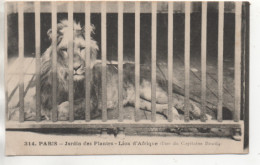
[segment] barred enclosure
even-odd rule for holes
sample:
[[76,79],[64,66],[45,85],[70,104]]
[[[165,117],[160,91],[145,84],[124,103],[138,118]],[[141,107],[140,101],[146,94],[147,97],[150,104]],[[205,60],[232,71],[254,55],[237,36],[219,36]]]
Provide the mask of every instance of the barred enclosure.
[[[239,136],[243,135],[245,114],[248,113],[245,91],[247,87],[245,83],[247,66],[246,61],[248,54],[247,42],[248,36],[247,34],[248,28],[245,18],[248,18],[246,4],[247,3],[241,2],[123,2],[12,2],[6,2],[5,31],[5,47],[6,113],[6,129],[44,128],[98,128],[102,129],[115,128],[123,129],[126,128],[191,128],[230,128],[234,129],[234,135]],[[68,97],[69,105],[69,121],[58,121],[58,115],[57,90],[58,86],[57,79],[57,21],[58,23],[57,13],[67,13],[68,22],[70,34],[68,47],[67,51],[70,57],[73,57],[73,23],[75,13],[79,13],[84,14],[85,30],[85,114],[85,120],[75,120],[74,113],[74,105],[73,58],[69,59],[69,93]],[[42,44],[43,42],[41,31],[42,26],[41,13],[51,13],[52,45],[52,101],[51,120],[42,120],[41,99],[41,88],[40,84]],[[90,76],[91,70],[90,55],[91,25],[92,27],[91,16],[94,13],[100,13],[100,29],[101,34],[100,41],[100,54],[102,69],[102,111],[100,120],[92,120],[90,107],[91,101],[91,89]],[[144,120],[138,119],[137,115],[140,110],[140,83],[141,47],[142,42],[141,39],[142,13],[146,13],[151,14],[151,22],[150,26],[151,30],[151,45],[149,46],[151,53],[150,59],[151,77],[151,118]],[[127,13],[134,14],[134,46],[134,60],[131,62],[135,64],[134,76],[135,104],[131,119],[124,118],[123,89],[123,70],[125,62],[124,58],[125,52],[124,41],[124,37],[128,32],[124,30],[125,21],[123,16]],[[175,47],[173,42],[183,42],[174,40],[175,33],[174,28],[180,26],[174,22],[176,13],[184,13],[184,26],[183,56],[184,58],[184,88],[183,92],[184,100],[184,116],[183,120],[174,120],[172,112],[173,104],[173,96],[174,63],[175,59],[173,55]],[[108,48],[109,34],[107,21],[109,13],[115,13],[117,18],[117,58],[116,62],[118,73],[118,114],[117,119],[112,120],[108,119],[107,102],[107,65],[109,65]],[[158,22],[161,22],[158,18],[161,13],[167,14],[167,40],[163,43],[167,48],[166,72],[167,82],[168,103],[167,118],[158,120],[156,112],[157,101],[156,100],[156,88],[157,74],[156,69],[159,65],[157,54],[160,48],[158,42],[158,38],[160,34]],[[191,94],[191,90],[193,83],[191,79],[193,68],[191,65],[193,53],[191,49],[191,38],[193,25],[191,23],[191,14],[197,12],[200,16],[200,38],[199,42],[200,46],[200,72],[199,76],[200,82],[200,96],[195,99]],[[232,54],[234,75],[232,93],[229,98],[233,100],[232,119],[223,120],[223,101],[225,101],[223,94],[225,91],[223,64],[224,66],[224,47],[225,43],[229,47],[234,47],[234,54]],[[216,47],[217,59],[216,57],[217,68],[212,69],[217,71],[216,88],[210,84],[213,82],[207,82],[209,76],[207,62],[209,55],[207,48],[209,36],[208,31],[209,22],[208,15],[209,11],[217,13],[217,34]],[[25,31],[31,29],[25,29],[25,13],[34,13],[35,35],[35,55],[30,62],[25,56]],[[15,68],[11,67],[9,41],[10,27],[8,19],[12,13],[18,13],[17,35],[18,41],[18,56],[12,64]],[[25,99],[27,88],[30,88],[30,81],[34,81],[36,86],[35,115],[34,121],[28,121],[25,117]],[[234,30],[234,40],[233,45],[224,42],[225,13],[234,13]],[[208,106],[207,93],[209,89],[216,90],[216,103],[213,107],[216,118],[210,121],[202,117],[206,115]],[[19,111],[18,115],[19,121],[14,121],[10,119],[10,103],[17,91],[19,95],[18,103]],[[201,119],[197,120],[190,120],[190,101],[191,99],[196,101],[200,105],[201,115]],[[7,86],[15,81],[13,75],[18,76],[17,86]],[[29,79],[29,83],[25,83],[25,78],[27,74],[32,75]],[[35,71],[27,68],[34,67]]]

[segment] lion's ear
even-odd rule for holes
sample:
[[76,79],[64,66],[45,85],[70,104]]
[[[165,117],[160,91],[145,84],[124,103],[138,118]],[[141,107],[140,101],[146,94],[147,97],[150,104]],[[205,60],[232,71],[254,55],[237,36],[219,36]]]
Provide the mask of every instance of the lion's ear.
[[49,40],[52,40],[52,29],[49,29],[47,32],[47,34],[49,38]]
[[92,24],[89,28],[91,29],[87,29],[86,26],[83,26],[81,29],[82,34],[86,34],[84,33],[89,30],[91,34],[95,34],[94,30],[95,32],[95,26]]
[[[63,21],[62,23],[58,23],[57,26],[57,37],[61,36],[63,34],[62,29],[67,26],[65,25],[67,24],[63,25],[65,24],[63,23],[67,23]],[[47,32],[47,34],[49,38],[49,40],[52,40],[52,29],[49,29]]]

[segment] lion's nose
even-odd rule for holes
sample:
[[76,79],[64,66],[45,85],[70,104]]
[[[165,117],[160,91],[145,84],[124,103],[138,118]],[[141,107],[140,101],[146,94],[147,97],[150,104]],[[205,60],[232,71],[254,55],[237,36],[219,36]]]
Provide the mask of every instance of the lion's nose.
[[82,65],[74,65],[74,71],[76,72],[81,66]]

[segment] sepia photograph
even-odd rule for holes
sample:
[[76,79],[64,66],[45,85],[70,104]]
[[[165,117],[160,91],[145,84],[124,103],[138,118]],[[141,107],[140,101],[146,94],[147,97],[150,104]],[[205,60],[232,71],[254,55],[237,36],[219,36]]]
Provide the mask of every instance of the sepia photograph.
[[64,1],[5,1],[5,41],[5,109],[5,121],[6,155],[74,155],[153,154],[248,154],[249,148],[249,2],[244,1],[195,1]]

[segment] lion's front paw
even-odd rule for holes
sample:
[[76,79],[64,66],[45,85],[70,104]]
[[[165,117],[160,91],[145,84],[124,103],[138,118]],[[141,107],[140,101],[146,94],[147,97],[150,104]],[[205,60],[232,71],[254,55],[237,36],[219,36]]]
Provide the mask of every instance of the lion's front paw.
[[197,119],[201,118],[201,110],[195,103],[191,102],[190,105],[190,111],[194,118]]
[[68,101],[61,103],[58,107],[58,119],[60,120],[64,120],[62,121],[67,120],[69,119],[69,102]]
[[182,119],[179,113],[178,114],[178,110],[174,107],[172,107],[172,112],[171,110],[170,115],[172,115],[172,120],[181,120]]

